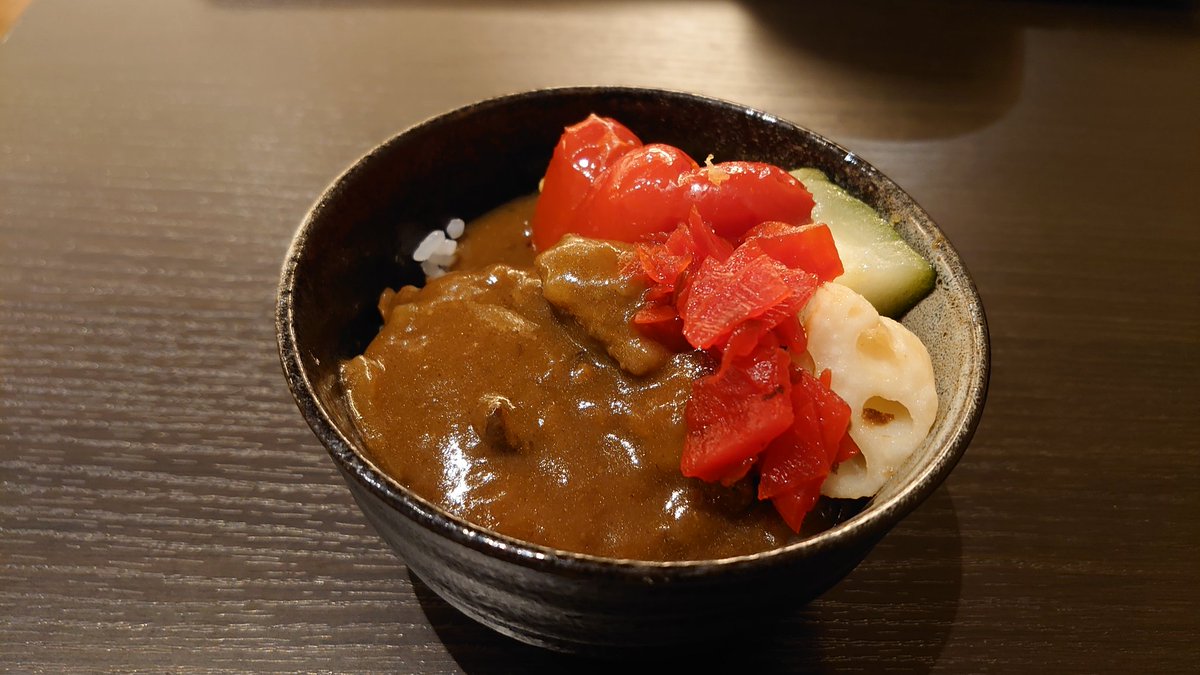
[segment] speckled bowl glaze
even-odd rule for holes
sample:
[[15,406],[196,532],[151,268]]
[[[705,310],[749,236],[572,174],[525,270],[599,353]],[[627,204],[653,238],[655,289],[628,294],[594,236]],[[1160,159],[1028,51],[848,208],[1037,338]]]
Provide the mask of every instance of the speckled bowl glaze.
[[[700,639],[776,609],[814,598],[846,575],[898,521],[935,491],[961,457],[980,419],[988,384],[989,344],[983,308],[973,283],[952,247],[926,214],[901,188],[853,153],[788,121],[733,103],[669,91],[603,87],[535,91],[481,102],[423,122],[397,135],[359,159],[326,190],[303,221],[285,261],[278,297],[277,334],[285,378],[305,419],[328,450],[368,520],[429,587],[468,616],[519,640],[560,650],[608,654]],[[339,379],[339,363],[361,353],[380,326],[375,304],[381,289],[423,280],[410,255],[421,237],[454,217],[471,219],[508,200],[535,190],[563,128],[593,112],[621,120],[645,141],[675,144],[694,156],[767,161],[785,167],[814,166],[895,222],[899,231],[937,270],[937,288],[903,318],[931,351],[941,406],[930,436],[905,467],[858,514],[817,535],[765,553],[710,561],[648,562],[599,558],[532,545],[462,521],[406,489],[375,467],[357,431]]]

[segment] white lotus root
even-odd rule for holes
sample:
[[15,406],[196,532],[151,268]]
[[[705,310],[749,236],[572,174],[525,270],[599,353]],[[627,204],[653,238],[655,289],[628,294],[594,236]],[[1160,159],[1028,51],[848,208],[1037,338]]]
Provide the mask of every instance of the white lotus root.
[[915,335],[896,321],[880,315],[865,298],[839,283],[826,283],[818,290],[800,316],[808,335],[808,349],[818,373],[828,368],[831,372],[831,387],[851,408],[850,434],[861,450],[861,455],[838,465],[821,488],[824,495],[840,498],[855,498],[874,495],[925,439],[933,423],[938,406],[931,360],[925,347]]

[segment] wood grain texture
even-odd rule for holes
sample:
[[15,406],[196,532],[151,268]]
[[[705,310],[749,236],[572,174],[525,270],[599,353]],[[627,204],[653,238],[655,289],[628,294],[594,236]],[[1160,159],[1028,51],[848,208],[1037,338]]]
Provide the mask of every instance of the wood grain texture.
[[1200,419],[1200,224],[1194,192],[1200,181],[1200,27],[1193,4],[1148,9],[1111,4],[949,3],[799,7],[789,3],[661,2],[375,3],[173,1],[84,3],[39,0],[0,50],[0,670],[308,670],[490,673],[612,670],[519,645],[480,628],[429,594],[368,529],[323,450],[296,413],[280,375],[272,331],[275,283],[285,247],[301,216],[325,184],[356,156],[412,122],[480,98],[554,84],[634,84],[697,91],[763,108],[838,140],[895,178],[933,215],[972,269],[988,310],[994,348],[991,396],[977,439],[943,489],[895,530],[845,582],[752,644],[704,655],[692,665],[828,671],[1185,671],[1199,659],[1200,443],[1193,427]]

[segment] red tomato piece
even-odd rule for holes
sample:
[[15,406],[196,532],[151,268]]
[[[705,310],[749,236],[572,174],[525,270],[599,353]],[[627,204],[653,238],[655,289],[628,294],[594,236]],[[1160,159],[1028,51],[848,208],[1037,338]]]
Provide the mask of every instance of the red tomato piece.
[[734,475],[774,439],[792,425],[791,384],[789,372],[790,356],[768,335],[750,355],[735,360],[734,367],[720,369],[718,373],[700,378],[693,382],[692,393],[685,412],[688,432],[681,460],[681,469],[684,475],[710,481],[722,480]]
[[861,454],[861,450],[851,436],[848,432],[843,436],[839,445],[838,453],[834,464],[837,465],[852,458],[857,455]]
[[723,342],[738,324],[763,315],[770,309],[786,301],[793,294],[777,269],[780,265],[765,256],[748,259],[744,256],[735,256],[725,262],[719,262],[714,258],[705,259],[691,278],[686,301],[679,306],[684,325],[684,334],[695,348],[706,349]]
[[650,303],[643,306],[635,314],[631,322],[640,332],[670,349],[681,352],[691,349],[682,333],[682,322],[675,308],[669,304]]
[[776,327],[786,322],[791,322],[804,307],[815,293],[820,284],[819,278],[803,270],[794,270],[781,265],[780,274],[784,281],[792,290],[792,295],[785,301],[771,308],[760,318],[772,327]]
[[755,226],[746,233],[743,241],[754,241],[767,254],[791,268],[805,270],[815,275],[822,281],[831,281],[843,273],[844,269],[830,230],[825,224],[794,226],[780,221],[768,221]]
[[794,369],[791,397],[794,419],[792,427],[769,446],[762,456],[760,471],[759,498],[764,499],[788,492],[804,484],[814,481],[821,485],[838,459],[843,438],[847,436],[851,408],[828,387],[829,371],[824,371],[820,379],[802,369]]
[[745,358],[754,353],[758,346],[770,329],[767,325],[760,321],[750,320],[736,326],[722,349],[721,369],[741,365]]
[[734,247],[729,241],[718,236],[706,222],[701,217],[696,207],[692,206],[687,217],[687,226],[694,247],[696,260],[702,260],[711,256],[719,261],[726,261],[734,251]]
[[805,387],[816,402],[820,420],[826,454],[830,467],[836,463],[842,440],[847,434],[851,416],[850,406],[830,388],[831,375],[829,370],[824,370],[818,378],[814,378],[805,371],[802,377]]
[[758,250],[752,241],[734,251],[728,260],[720,262],[711,257],[704,260],[691,278],[686,295],[678,305],[684,324],[684,334],[694,347],[705,349],[721,343],[737,325],[751,319],[761,318],[771,328],[800,310],[815,291],[818,283],[815,277],[803,271],[792,270]]
[[757,457],[750,457],[745,460],[739,465],[733,468],[723,476],[721,477],[719,482],[723,485],[727,487],[731,486],[746,477],[755,466],[757,461]]
[[777,495],[772,498],[772,503],[788,525],[795,532],[800,532],[804,520],[808,513],[815,507],[820,495],[821,482],[813,481],[791,491]]
[[633,318],[633,322],[638,325],[652,325],[661,323],[674,321],[678,319],[678,314],[674,307],[669,305],[657,304],[651,304],[643,307],[637,312]]
[[641,141],[628,129],[614,120],[593,115],[577,124],[566,128],[554,151],[546,172],[532,222],[533,242],[536,250],[544,250],[551,246],[570,230],[579,208],[595,182],[610,164],[629,151],[642,146]]
[[637,245],[635,249],[645,275],[653,282],[673,289],[679,278],[693,262],[695,246],[689,228],[681,224],[662,243],[642,243]]
[[811,213],[814,203],[811,195],[801,182],[779,167],[759,162],[726,162],[710,166],[700,167],[680,179],[680,185],[689,203],[697,207],[700,214],[719,236],[737,240],[750,228],[767,221],[780,221],[794,225],[811,223]]
[[807,349],[807,337],[803,326],[797,318],[789,318],[782,321],[775,327],[774,331],[782,346],[793,354],[801,354]]
[[650,144],[630,151],[619,158],[600,176],[583,202],[569,231],[589,237],[633,242],[643,240],[652,234],[671,231],[686,220],[687,210],[680,200],[681,192],[676,181],[684,174],[698,166],[687,154],[675,147],[659,144]]
[[670,285],[664,284],[657,284],[648,288],[643,297],[643,306],[649,306],[655,304],[661,304],[663,303],[670,304],[674,296],[674,290]]
[[823,481],[829,470],[817,406],[804,386],[805,382],[794,377],[791,401],[793,408],[793,425],[771,443],[763,453],[760,466],[759,499],[768,499],[794,490],[805,482]]

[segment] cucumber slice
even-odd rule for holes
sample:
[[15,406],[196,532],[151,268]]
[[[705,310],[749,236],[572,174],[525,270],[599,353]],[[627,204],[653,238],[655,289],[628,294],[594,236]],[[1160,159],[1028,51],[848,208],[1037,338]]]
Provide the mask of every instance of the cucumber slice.
[[870,207],[830,181],[819,169],[801,168],[791,172],[812,194],[814,199],[813,222],[828,224],[846,271],[837,281],[862,295],[883,315],[896,317],[908,310],[933,288],[935,277],[932,267],[903,240],[892,226]]

